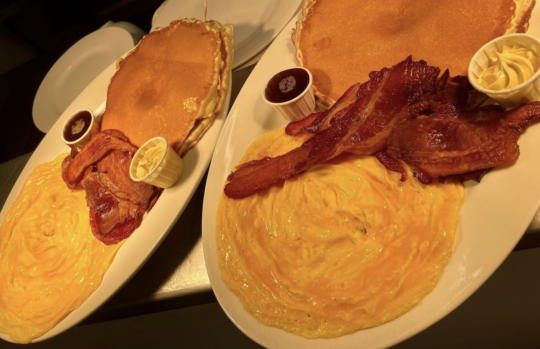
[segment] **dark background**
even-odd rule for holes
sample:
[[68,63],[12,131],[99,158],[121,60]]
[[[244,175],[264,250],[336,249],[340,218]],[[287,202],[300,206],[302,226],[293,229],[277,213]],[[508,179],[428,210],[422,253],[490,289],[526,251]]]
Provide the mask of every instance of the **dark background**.
[[152,15],[164,0],[24,0],[6,1],[0,0],[0,163],[4,162],[34,150],[45,135],[34,126],[32,118],[32,109],[34,98],[41,82],[55,62],[74,44],[83,37],[96,30],[110,20],[131,22],[146,32],[150,31]]

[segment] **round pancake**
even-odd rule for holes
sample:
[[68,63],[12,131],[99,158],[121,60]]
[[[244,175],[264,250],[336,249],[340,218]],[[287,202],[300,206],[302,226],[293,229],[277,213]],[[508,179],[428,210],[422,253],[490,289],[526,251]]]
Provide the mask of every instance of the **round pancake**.
[[303,11],[305,17],[297,23],[296,31],[293,37],[297,50],[298,62],[312,72],[318,96],[328,105],[341,96],[348,87],[356,83],[366,81],[370,72],[386,67],[390,67],[412,54],[414,60],[425,60],[430,65],[440,67],[442,72],[449,67],[451,75],[466,75],[467,66],[473,54],[484,44],[494,38],[509,32],[526,32],[534,0],[518,1],[518,6],[511,0],[442,0],[435,2],[428,0],[375,0],[353,1],[313,0],[305,4]]
[[218,99],[218,85],[222,62],[220,49],[221,43],[219,28],[208,26],[203,21],[189,20],[174,21],[170,26],[146,35],[137,48],[122,61],[119,69],[111,80],[108,90],[106,111],[102,121],[102,129],[117,129],[122,131],[134,145],[139,147],[152,137],[161,136],[167,139],[173,149],[179,149],[197,120],[212,114]]

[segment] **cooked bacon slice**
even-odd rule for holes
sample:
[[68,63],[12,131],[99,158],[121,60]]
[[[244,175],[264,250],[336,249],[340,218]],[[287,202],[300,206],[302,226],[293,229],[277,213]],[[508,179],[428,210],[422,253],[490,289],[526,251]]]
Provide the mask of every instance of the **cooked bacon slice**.
[[63,178],[70,189],[80,189],[80,183],[87,173],[89,167],[94,165],[112,151],[117,150],[134,154],[138,149],[130,144],[128,138],[123,135],[123,133],[117,130],[106,130],[93,136],[91,140],[87,143],[82,151],[74,157],[70,155],[64,160],[63,169]]
[[92,231],[95,237],[106,244],[114,244],[130,236],[136,228],[140,226],[144,213],[151,208],[158,198],[161,191],[154,187],[142,182],[134,182],[129,175],[129,168],[131,160],[137,148],[129,143],[129,139],[118,130],[107,130],[93,136],[80,153],[74,152],[63,161],[63,178],[69,188],[76,189],[85,189],[87,203],[90,210],[90,220]]
[[117,198],[124,200],[128,200],[134,204],[139,206],[144,209],[147,209],[152,199],[156,194],[156,188],[144,182],[134,182],[129,175],[129,168],[133,154],[128,153],[115,150],[98,162],[96,170],[101,178],[101,183],[113,193]]
[[128,237],[132,234],[134,230],[140,226],[145,210],[127,200],[120,199],[101,181],[107,176],[100,173],[94,172],[84,179],[83,185],[86,192],[86,197],[88,205],[90,209],[90,220],[92,232],[97,239],[108,245],[115,244]]
[[400,173],[401,175],[400,181],[404,182],[407,178],[407,172],[402,162],[401,162],[389,154],[385,151],[382,151],[375,154],[374,155],[379,161],[382,164],[389,170],[391,171]]
[[423,170],[434,178],[483,170],[498,166],[511,164],[515,162],[519,156],[518,138],[532,123],[540,119],[540,102],[534,102],[507,112],[497,106],[489,106],[466,111],[462,110],[456,115],[435,114],[428,116],[421,116],[413,120],[407,120],[395,126],[389,139],[387,151],[391,155]]
[[290,122],[286,127],[285,130],[286,134],[293,136],[300,134],[305,132],[305,128],[313,123],[315,119],[317,119],[320,115],[324,113],[324,112],[320,113],[314,113],[301,120],[297,121]]
[[[358,86],[356,99],[352,104],[348,97],[340,99],[346,106],[340,105],[332,107],[337,111],[329,122],[327,118],[316,127],[325,128],[298,148],[286,154],[273,158],[268,157],[241,165],[228,178],[230,182],[225,187],[225,194],[231,198],[241,198],[249,196],[282,180],[286,180],[308,169],[317,163],[328,160],[347,150],[363,154],[372,154],[384,149],[391,129],[397,122],[414,117],[418,109],[409,109],[427,94],[435,92],[436,83],[440,70],[429,66],[423,61],[415,62],[410,57],[389,69],[385,68],[380,71],[371,73],[369,81]],[[340,115],[339,110],[347,109],[346,113]],[[353,85],[349,92],[356,90]]]
[[346,115],[352,106],[359,98],[358,93],[361,84],[355,84],[348,89],[331,108],[321,113],[315,113],[302,120],[289,123],[285,131],[289,135],[297,135],[303,133],[319,133],[328,128],[333,121]]

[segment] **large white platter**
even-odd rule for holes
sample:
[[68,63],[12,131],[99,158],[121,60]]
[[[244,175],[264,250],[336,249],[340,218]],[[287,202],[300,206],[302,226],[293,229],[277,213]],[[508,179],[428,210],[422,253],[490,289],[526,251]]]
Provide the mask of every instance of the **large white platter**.
[[[165,190],[151,211],[145,216],[140,227],[131,235],[120,249],[114,261],[105,275],[99,288],[83,303],[81,307],[74,311],[48,333],[34,340],[35,343],[55,336],[75,325],[84,319],[111,297],[138,271],[159,245],[176,222],[189,202],[207,169],[219,134],[223,126],[229,105],[231,93],[230,86],[223,111],[215,120],[195,148],[191,149],[184,158],[185,168],[183,175],[173,187]],[[115,63],[113,63],[94,80],[73,102],[61,116],[37,148],[19,177],[8,198],[0,214],[0,222],[2,222],[6,213],[18,195],[26,178],[38,164],[53,160],[60,154],[68,151],[61,138],[62,127],[66,120],[74,111],[85,108],[99,112],[104,109],[109,82],[115,71]],[[0,333],[0,338],[11,341],[8,335]]]
[[[207,19],[217,20],[224,25],[233,25],[234,31],[234,45],[235,53],[233,65],[233,69],[237,68],[260,52],[269,45],[300,8],[303,0],[207,0]],[[157,10],[152,23],[152,30],[158,27],[164,27],[174,20],[186,18],[203,18],[203,1],[197,0],[168,0]]]
[[[388,347],[412,336],[438,321],[457,307],[482,285],[510,253],[530,223],[540,204],[540,125],[531,126],[520,139],[521,156],[514,166],[490,172],[479,184],[466,183],[466,200],[461,211],[460,226],[451,259],[434,291],[412,310],[395,320],[374,328],[333,339],[308,340],[276,328],[268,327],[260,323],[245,310],[238,299],[223,282],[217,260],[215,218],[220,195],[227,176],[252,142],[259,136],[287,124],[277,112],[263,102],[261,95],[262,88],[275,72],[297,64],[294,59],[295,49],[289,38],[296,19],[289,23],[267,51],[248,79],[233,106],[218,141],[207,181],[203,211],[203,245],[206,264],[212,286],[219,303],[230,318],[247,336],[265,347],[278,348],[347,348],[352,347],[373,348]],[[540,12],[537,8],[532,18],[529,33],[539,36],[540,30],[537,18]]]

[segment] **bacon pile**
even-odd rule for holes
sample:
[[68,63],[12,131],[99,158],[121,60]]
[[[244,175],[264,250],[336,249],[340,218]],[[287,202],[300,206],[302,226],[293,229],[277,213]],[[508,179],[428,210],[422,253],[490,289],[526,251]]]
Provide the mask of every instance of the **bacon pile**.
[[135,229],[139,227],[145,212],[149,211],[158,198],[161,191],[154,187],[145,183],[132,181],[129,175],[129,168],[131,160],[137,150],[121,132],[116,130],[106,130],[95,135],[85,146],[80,153],[74,152],[63,161],[63,178],[69,188],[74,189],[84,189],[86,193],[86,198],[90,211],[90,222],[93,234],[99,240],[108,245],[117,243],[131,235]]
[[470,109],[469,98],[471,87],[465,77],[449,77],[448,70],[439,78],[440,68],[428,66],[424,61],[415,62],[409,57],[393,67],[370,73],[370,81],[350,87],[340,99],[327,111],[310,115],[306,119],[290,123],[286,129],[288,135],[307,133],[315,134],[301,146],[283,155],[273,158],[267,157],[240,165],[228,178],[229,182],[225,187],[225,194],[231,198],[243,198],[304,172],[315,164],[328,160],[344,152],[363,154],[374,154],[387,169],[402,173],[402,180],[406,180],[406,172],[400,160],[406,162],[412,169],[415,176],[423,183],[429,183],[435,178],[458,174],[478,180],[490,168],[515,162],[519,154],[517,140],[530,124],[540,118],[540,102],[535,102],[508,112],[497,106]]

